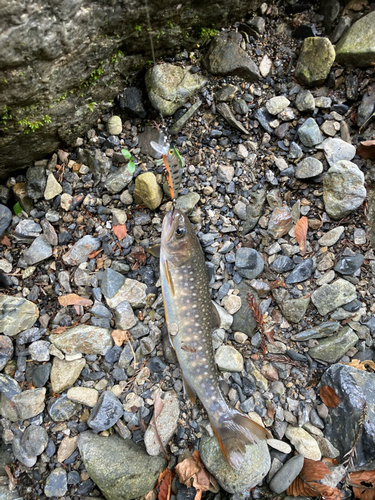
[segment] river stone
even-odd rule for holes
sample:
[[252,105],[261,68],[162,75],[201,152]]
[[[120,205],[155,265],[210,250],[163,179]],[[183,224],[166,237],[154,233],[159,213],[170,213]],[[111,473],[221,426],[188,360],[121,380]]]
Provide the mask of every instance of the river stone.
[[317,442],[307,431],[302,428],[298,427],[293,427],[289,425],[288,426],[285,431],[285,435],[300,454],[304,457],[316,461],[321,459],[321,453]]
[[44,410],[45,406],[45,402],[46,388],[39,388],[37,389],[27,390],[13,396],[12,401],[16,408],[20,420],[25,420],[33,417],[40,414]]
[[100,432],[108,429],[114,425],[123,415],[123,406],[113,392],[109,391],[104,391],[93,408],[87,421],[88,426],[92,428],[94,432]]
[[330,247],[337,243],[337,242],[340,238],[344,232],[345,229],[344,226],[339,226],[323,234],[323,235],[318,241],[319,245],[324,246]]
[[314,111],[315,107],[315,100],[310,90],[305,89],[301,89],[297,95],[296,98],[295,102],[297,109],[301,112],[307,112]]
[[55,357],[53,361],[50,378],[53,392],[60,393],[68,389],[73,385],[80,375],[82,370],[86,364],[86,360],[82,358],[77,360],[71,361],[61,360]]
[[217,35],[211,42],[208,49],[204,62],[209,73],[214,75],[229,76],[239,76],[250,82],[254,82],[259,80],[260,76],[258,68],[254,62],[240,46],[242,39],[242,34],[233,32],[227,31]]
[[99,394],[97,390],[93,388],[85,387],[72,387],[67,391],[67,396],[71,401],[85,405],[90,407],[94,407],[97,402]]
[[21,389],[17,381],[8,375],[0,373],[0,392],[5,395],[8,399],[10,399],[15,395],[20,393]]
[[[79,435],[78,445],[80,453],[86,469],[90,477],[98,486],[108,500],[132,500],[146,494],[154,488],[160,473],[165,467],[165,460],[161,457],[151,457],[145,452],[143,447],[129,439],[123,439],[114,434],[109,437],[104,437],[97,435],[90,431],[86,431]],[[118,464],[124,464],[119,468]]]
[[51,473],[46,480],[46,484],[44,490],[45,495],[49,498],[54,497],[63,497],[67,491],[67,475],[66,471],[62,468],[55,468]]
[[23,254],[23,258],[29,266],[36,264],[48,258],[52,255],[52,248],[50,244],[44,235],[40,235],[33,241],[29,248],[25,250]]
[[146,172],[141,174],[137,177],[135,181],[135,185],[134,196],[136,203],[143,205],[152,210],[155,210],[161,204],[163,197],[163,193],[162,189],[157,182],[155,174],[151,172]]
[[[12,443],[12,449],[13,453],[17,460],[21,463],[27,467],[33,467],[37,461],[37,457],[35,455],[33,456],[28,455],[21,445],[21,437],[19,436],[15,436]],[[2,499],[1,495],[0,498]]]
[[330,363],[335,363],[344,356],[347,351],[357,343],[359,339],[352,329],[347,325],[332,336],[319,340],[319,345],[309,349],[310,357]]
[[11,339],[8,336],[4,335],[0,335],[0,371],[1,371],[9,360],[12,359],[14,350],[13,343]]
[[[372,471],[375,467],[375,436],[373,431],[375,423],[375,374],[342,364],[335,364],[327,369],[322,376],[321,385],[332,387],[340,399],[338,407],[328,409],[328,416],[325,420],[325,436],[335,448],[339,449],[341,461],[352,448],[354,442],[356,442],[356,452],[353,457],[355,468],[367,468]],[[361,431],[358,437],[358,423],[361,419],[363,414],[364,402],[367,402],[366,414]]]
[[294,262],[289,257],[282,255],[281,255],[273,262],[271,266],[270,266],[272,270],[278,273],[283,273],[292,270],[295,266]]
[[290,103],[290,101],[284,96],[276,96],[269,99],[266,103],[266,108],[269,113],[273,115],[276,115],[283,111]]
[[216,478],[222,488],[229,493],[241,493],[254,487],[264,478],[270,469],[271,461],[266,441],[261,441],[256,444],[247,445],[244,460],[240,469],[235,469],[229,465],[222,453],[218,442],[216,436],[211,437],[203,436],[199,445],[199,451],[201,458],[209,472]]
[[128,330],[137,324],[137,319],[129,302],[127,301],[121,301],[116,307],[115,314],[116,324],[116,328],[123,330]]
[[304,455],[298,454],[287,461],[281,468],[273,477],[268,487],[275,493],[280,494],[286,490],[294,480],[298,476],[302,469],[304,464]]
[[110,173],[107,177],[105,182],[105,186],[111,194],[115,194],[121,191],[131,182],[133,177],[133,173],[130,173],[127,165],[117,169],[117,171]]
[[323,179],[323,195],[325,207],[328,215],[335,220],[342,219],[355,210],[362,204],[366,196],[366,190],[364,186],[364,176],[360,169],[353,162],[342,160],[335,163],[326,173]]
[[255,250],[251,248],[245,247],[241,247],[236,251],[235,265],[239,274],[244,277],[250,280],[255,278],[259,276],[263,271],[264,267],[264,262],[260,254]]
[[44,196],[45,200],[50,200],[52,199],[61,193],[63,189],[62,187],[56,179],[53,173],[51,172],[50,172],[47,178],[46,187],[45,186]]
[[103,294],[106,298],[111,298],[117,293],[124,283],[125,279],[123,275],[109,268],[103,271],[101,286],[101,290]]
[[330,322],[325,322],[318,325],[313,328],[300,332],[292,336],[292,339],[296,341],[303,341],[311,339],[317,339],[331,336],[337,331],[340,326],[340,323],[336,321],[328,321]]
[[304,316],[310,302],[310,297],[302,298],[287,300],[282,303],[282,312],[284,316],[289,322],[294,323],[298,323]]
[[231,346],[223,345],[216,350],[215,357],[215,361],[219,369],[223,371],[232,372],[242,372],[244,368],[244,361],[242,356],[236,349]]
[[32,360],[41,362],[48,361],[49,361],[50,358],[50,354],[49,350],[50,342],[43,340],[38,340],[36,341],[31,343],[29,347],[29,353],[32,359]]
[[82,263],[87,261],[90,253],[100,248],[101,244],[100,240],[90,235],[86,235],[75,243],[71,249],[63,256],[63,260],[65,264],[73,266],[77,266]]
[[107,123],[107,132],[111,135],[119,135],[122,131],[122,122],[121,117],[115,115],[111,117],[110,117]]
[[319,314],[323,316],[348,303],[356,299],[357,296],[356,291],[356,287],[351,283],[341,278],[333,283],[323,285],[312,293],[311,298],[313,303],[318,310]]
[[12,213],[10,209],[4,205],[0,204],[0,236],[2,236],[4,232],[9,226],[11,222],[12,218]]
[[152,456],[159,455],[163,451],[159,441],[159,437],[165,448],[175,433],[177,429],[180,410],[179,401],[176,393],[173,390],[172,392],[161,393],[161,397],[164,402],[164,405],[156,420],[156,426],[159,435],[156,439],[155,432],[155,427],[153,424],[149,425],[144,436],[144,441],[148,454]]
[[323,172],[323,164],[317,159],[313,157],[305,157],[296,167],[295,174],[296,178],[300,179],[311,178],[317,176]]
[[183,211],[186,215],[190,215],[192,212],[197,203],[199,202],[200,198],[199,194],[194,192],[189,192],[188,194],[184,195],[178,197],[176,203],[176,208],[179,210]]
[[287,284],[291,284],[298,283],[304,281],[310,277],[312,273],[313,269],[313,259],[309,258],[304,260],[294,268],[292,272],[288,276],[285,281]]
[[37,388],[44,387],[48,380],[49,380],[51,368],[51,363],[43,363],[45,364],[40,364],[36,366],[32,373],[32,379],[33,385]]
[[328,38],[318,37],[309,37],[304,40],[297,63],[295,73],[295,78],[302,84],[310,87],[322,85],[328,75],[335,58],[335,50]]
[[51,335],[50,339],[55,346],[67,354],[75,354],[79,353],[88,354],[99,354],[104,355],[111,349],[113,342],[110,329],[87,325],[82,324],[72,328],[70,328],[61,334]]
[[250,192],[249,199],[249,205],[246,206],[246,219],[243,225],[243,230],[242,234],[245,235],[252,231],[252,230],[256,225],[263,211],[266,199],[266,189],[261,189],[256,192]]
[[340,40],[337,45],[336,50],[336,61],[340,64],[344,66],[367,67],[371,65],[375,59],[375,10],[357,20]]
[[48,441],[48,435],[46,430],[41,426],[29,425],[22,436],[21,441],[21,445],[26,454],[30,456],[39,456],[45,449],[47,445]]
[[35,201],[39,199],[43,198],[46,185],[47,181],[46,172],[46,167],[41,167],[33,166],[28,169],[26,173],[26,192],[27,196],[31,198]]
[[[18,415],[16,410],[14,407],[13,403],[11,403],[11,400],[7,398],[4,394],[0,392],[0,414],[4,418],[11,421],[11,422],[15,422],[19,420]],[[1,468],[1,463],[0,466]]]
[[239,291],[239,295],[241,299],[241,308],[233,316],[232,331],[238,331],[244,333],[248,336],[252,336],[254,332],[257,327],[255,320],[251,313],[246,300],[246,296],[248,292],[252,292],[257,298],[257,296],[253,289],[249,287],[244,281],[235,286]]
[[20,332],[31,328],[39,317],[39,311],[37,306],[24,298],[2,295],[0,297],[0,332],[4,332],[8,336],[13,336]]
[[170,116],[185,103],[196,91],[201,89],[207,82],[207,78],[198,73],[193,74],[189,70],[189,68],[166,63],[154,65],[147,71],[145,77],[145,83],[149,98],[152,106],[164,116]]
[[130,279],[125,279],[124,284],[112,298],[107,298],[106,301],[110,308],[115,309],[119,304],[125,300],[129,302],[132,307],[136,309],[144,307],[146,304],[145,300],[146,298],[146,293],[147,285],[136,280]]
[[342,160],[349,161],[353,159],[356,153],[356,150],[354,146],[339,138],[330,138],[325,140],[319,145],[319,149],[323,149],[328,163],[330,167],[334,166],[338,162]]
[[365,257],[361,254],[357,254],[354,256],[343,256],[338,262],[334,269],[336,271],[343,275],[353,275],[362,265]]
[[273,211],[269,221],[268,227],[268,231],[274,239],[280,238],[289,232],[293,225],[293,219],[290,211],[288,207],[276,207]]
[[313,118],[309,118],[299,127],[298,132],[299,137],[304,146],[311,148],[316,145],[321,143],[323,141],[323,137],[321,133],[318,125]]
[[48,412],[53,421],[57,422],[69,420],[71,417],[81,411],[82,407],[81,405],[68,399],[66,393],[57,399],[52,399],[48,405]]

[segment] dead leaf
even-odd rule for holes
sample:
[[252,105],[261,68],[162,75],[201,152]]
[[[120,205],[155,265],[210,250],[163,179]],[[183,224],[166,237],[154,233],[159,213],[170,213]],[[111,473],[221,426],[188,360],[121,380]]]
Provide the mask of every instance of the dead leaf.
[[78,306],[92,306],[93,304],[92,300],[85,298],[81,297],[75,293],[71,293],[64,296],[60,296],[58,299],[59,303],[64,307],[71,306],[71,305]]
[[103,268],[104,266],[104,258],[102,257],[98,257],[96,260],[96,269],[98,270]]
[[67,328],[68,327],[62,326],[58,326],[58,327],[50,331],[52,332],[49,333],[54,334],[60,334],[64,332]]
[[142,266],[146,264],[147,258],[147,256],[143,247],[139,247],[138,250],[134,251],[127,255],[127,259],[134,264],[137,264]]
[[295,229],[295,236],[299,245],[299,246],[301,253],[305,253],[306,251],[306,241],[308,226],[308,221],[307,217],[304,216],[300,218],[296,224]]
[[126,330],[121,330],[115,329],[117,330],[113,330],[111,335],[116,346],[117,346],[121,347],[125,341],[127,341],[129,338],[130,333]]
[[356,154],[361,157],[365,159],[375,159],[375,140],[371,140],[367,141],[363,141],[359,143],[361,144],[357,147]]
[[330,408],[334,408],[338,406],[340,402],[340,398],[339,397],[334,390],[334,389],[329,386],[322,386],[320,390],[320,397],[324,404]]
[[375,500],[375,470],[370,471],[362,471],[354,472],[350,473],[349,478],[349,483],[353,488],[354,497],[363,500]]
[[91,259],[95,258],[98,255],[104,250],[102,249],[98,249],[100,250],[94,250],[89,254],[88,258]]
[[119,225],[114,225],[112,228],[113,231],[119,240],[121,240],[127,236],[127,233],[126,224],[121,224],[123,225],[117,224]]
[[374,372],[375,372],[375,362],[371,360],[367,360],[361,361],[357,359],[354,359],[350,362],[345,365],[351,366],[357,369],[365,371]]
[[172,471],[167,468],[162,472],[160,474],[158,482],[159,484],[158,500],[169,500],[171,495],[171,484],[173,477],[173,475]]
[[281,278],[279,278],[272,282],[270,282],[269,287],[270,285],[270,290],[272,290],[276,288],[282,287],[286,288],[286,285],[283,279]]
[[327,474],[331,475],[331,472],[327,466],[321,461],[316,461],[305,458],[303,467],[299,475],[287,489],[287,495],[313,497],[324,497],[325,500],[338,500],[342,498],[342,492],[337,488],[332,488],[326,485],[321,482]]
[[270,329],[272,330],[264,331],[264,334],[269,342],[275,346],[276,346],[274,339],[274,329]]
[[217,483],[213,476],[208,472],[200,458],[199,451],[194,451],[193,455],[183,461],[174,468],[178,476],[179,481],[189,487],[193,486],[196,490],[195,500],[200,500],[203,492],[208,491],[217,491],[218,487]]
[[155,395],[154,402],[154,420],[156,420],[160,414],[163,408],[165,403],[164,402],[160,395],[160,391],[158,390]]
[[2,244],[8,247],[12,246],[11,245],[11,242],[9,238],[7,236],[3,236],[0,240],[0,244]]

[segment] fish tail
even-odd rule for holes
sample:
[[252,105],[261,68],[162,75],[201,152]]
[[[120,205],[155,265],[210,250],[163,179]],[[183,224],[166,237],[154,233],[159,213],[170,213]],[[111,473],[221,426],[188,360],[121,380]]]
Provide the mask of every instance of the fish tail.
[[219,421],[211,424],[218,440],[221,449],[223,454],[230,464],[236,469],[240,468],[244,459],[246,449],[246,445],[253,444],[265,439],[272,437],[269,431],[251,419],[246,415],[234,408],[228,408],[228,413],[220,417]]

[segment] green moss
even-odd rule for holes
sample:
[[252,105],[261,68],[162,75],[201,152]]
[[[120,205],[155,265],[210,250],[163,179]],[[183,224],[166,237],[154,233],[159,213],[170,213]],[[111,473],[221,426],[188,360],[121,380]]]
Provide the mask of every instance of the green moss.
[[172,22],[173,21],[168,20],[166,24],[167,24],[167,28],[168,26],[171,30],[174,26]]
[[218,34],[220,33],[219,30],[212,28],[201,28],[199,35],[205,41],[206,41],[212,38]]
[[142,31],[142,29],[141,25],[135,25],[133,29],[136,31],[140,31],[138,32]]
[[24,128],[24,134],[27,134],[31,132],[35,132],[38,129],[46,124],[51,122],[51,118],[49,115],[45,115],[40,121],[36,120],[32,121],[30,117],[23,119],[19,120],[18,123],[20,126]]
[[95,108],[95,106],[98,104],[95,102],[91,102],[87,104],[88,108],[89,108],[90,112],[93,112]]

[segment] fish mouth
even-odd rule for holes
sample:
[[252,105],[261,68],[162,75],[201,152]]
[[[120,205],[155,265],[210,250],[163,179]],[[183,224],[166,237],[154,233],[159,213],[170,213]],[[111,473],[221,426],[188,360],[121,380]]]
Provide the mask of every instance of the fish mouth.
[[168,212],[165,217],[163,222],[162,231],[162,239],[167,243],[170,241],[175,231],[176,227],[178,227],[179,221],[181,215],[178,210],[174,208]]

